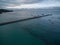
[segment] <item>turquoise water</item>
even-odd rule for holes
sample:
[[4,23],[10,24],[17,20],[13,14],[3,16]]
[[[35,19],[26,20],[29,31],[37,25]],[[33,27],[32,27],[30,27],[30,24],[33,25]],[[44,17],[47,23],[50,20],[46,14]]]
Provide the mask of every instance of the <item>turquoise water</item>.
[[54,15],[40,18],[27,21],[21,22],[19,22],[15,23],[2,26],[0,26],[0,45],[60,45],[60,10],[42,10],[36,9],[34,10],[21,10],[10,13],[0,14],[0,23],[9,21],[21,19],[30,17],[35,16],[41,15],[42,14],[46,14],[50,13]]

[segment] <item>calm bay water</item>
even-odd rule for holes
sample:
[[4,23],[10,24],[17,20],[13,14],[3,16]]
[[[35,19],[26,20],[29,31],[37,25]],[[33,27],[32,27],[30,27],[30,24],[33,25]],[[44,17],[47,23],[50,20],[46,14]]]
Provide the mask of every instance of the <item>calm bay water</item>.
[[40,9],[34,9],[36,10],[33,9],[31,10],[20,10],[9,13],[0,14],[0,23],[10,21],[21,19],[27,18],[35,16],[38,16],[42,14],[52,14],[52,16],[49,16],[40,18],[27,21],[19,22],[15,23],[2,26],[0,26],[0,45],[60,45],[60,10],[57,9],[56,11],[56,9],[52,10],[54,9],[50,10],[44,9],[46,10]]

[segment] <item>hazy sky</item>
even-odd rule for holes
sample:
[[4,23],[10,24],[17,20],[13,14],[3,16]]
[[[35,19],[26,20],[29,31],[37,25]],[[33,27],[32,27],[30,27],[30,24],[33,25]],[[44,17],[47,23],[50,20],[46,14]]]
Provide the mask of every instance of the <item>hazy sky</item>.
[[60,0],[0,0],[0,8],[38,8],[51,7],[60,7],[59,3],[60,5]]

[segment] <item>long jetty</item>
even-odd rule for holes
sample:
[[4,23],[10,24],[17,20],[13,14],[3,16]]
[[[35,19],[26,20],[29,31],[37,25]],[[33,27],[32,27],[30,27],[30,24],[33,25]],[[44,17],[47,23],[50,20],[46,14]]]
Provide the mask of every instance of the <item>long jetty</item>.
[[0,23],[0,27],[1,26],[14,23],[25,21],[34,19],[44,17],[53,15],[51,14],[46,14],[48,15],[37,16],[24,19],[23,19],[12,21]]

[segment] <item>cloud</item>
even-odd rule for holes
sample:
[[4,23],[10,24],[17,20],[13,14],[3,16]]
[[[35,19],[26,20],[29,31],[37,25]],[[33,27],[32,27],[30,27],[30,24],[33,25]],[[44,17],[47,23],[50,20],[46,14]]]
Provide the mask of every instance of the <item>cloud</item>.
[[24,4],[35,3],[42,1],[44,0],[0,0],[0,2],[4,3],[8,3],[19,4]]
[[2,8],[3,6],[3,8],[7,6],[15,6],[13,5],[17,6],[15,5],[25,4],[29,4],[41,2],[43,0],[0,0],[0,8]]
[[[0,8],[3,8],[8,6],[11,7],[23,5],[26,6],[23,4],[30,4],[28,5],[32,4],[30,5],[34,4],[39,3],[40,5],[44,4],[49,5],[47,4],[51,5],[49,4],[55,4],[55,2],[58,6],[58,2],[60,5],[60,0],[0,0]],[[36,5],[34,5],[34,6],[35,6]]]
[[31,9],[35,8],[33,9],[42,8],[50,8],[55,7],[59,7],[59,5],[55,4],[40,4],[42,3],[38,4],[40,3],[36,3],[34,4],[24,4],[17,6],[9,6],[6,8],[11,9],[29,9],[33,8]]

